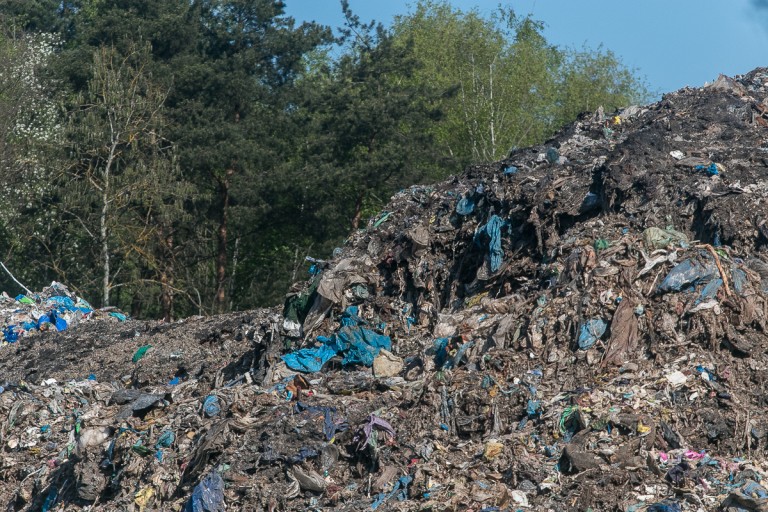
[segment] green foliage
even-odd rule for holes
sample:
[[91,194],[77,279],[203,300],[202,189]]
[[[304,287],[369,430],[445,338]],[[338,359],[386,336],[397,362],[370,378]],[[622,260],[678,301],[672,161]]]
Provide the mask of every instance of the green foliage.
[[452,97],[446,100],[444,120],[434,125],[432,131],[440,148],[454,156],[463,164],[494,161],[504,157],[511,148],[540,142],[584,110],[594,109],[601,104],[607,108],[625,106],[635,100],[644,99],[645,88],[612,53],[601,50],[564,51],[550,44],[543,35],[543,24],[528,17],[519,18],[510,10],[500,9],[492,18],[484,18],[475,10],[465,12],[453,8],[445,1],[422,0],[417,3],[412,13],[397,18],[393,28],[396,39],[405,45],[412,44],[422,64],[413,75],[416,82],[435,84]]
[[623,66],[619,58],[609,50],[600,47],[594,50],[586,48],[579,51],[568,51],[560,86],[562,93],[561,106],[557,123],[564,124],[573,120],[580,113],[594,111],[602,105],[607,113],[630,104],[648,100],[648,92],[643,82],[629,69]]
[[425,178],[437,156],[429,129],[440,117],[440,94],[431,84],[414,80],[419,61],[413,51],[413,46],[397,44],[390,33],[382,27],[362,24],[345,4],[346,24],[345,39],[347,51],[326,73],[314,77],[305,84],[307,94],[302,111],[308,131],[300,158],[300,168],[311,175],[321,190],[318,207],[323,214],[339,225],[341,234],[350,226],[357,228],[364,205],[373,202],[376,210],[396,190]]
[[150,282],[159,283],[173,281],[167,269],[173,267],[175,226],[186,219],[180,201],[187,187],[175,162],[175,148],[164,136],[166,122],[160,113],[167,93],[151,82],[146,68],[151,58],[149,46],[145,45],[121,56],[114,47],[101,47],[94,52],[91,80],[87,91],[78,95],[70,111],[70,119],[65,139],[72,164],[60,183],[62,199],[59,206],[67,237],[75,237],[86,242],[84,247],[74,242],[68,246],[78,251],[68,257],[85,257],[99,265],[79,284],[99,291],[102,304],[109,305],[111,289]]
[[297,26],[276,0],[0,0],[7,37],[0,39],[0,65],[15,72],[0,74],[0,155],[4,171],[0,177],[5,192],[0,249],[24,269],[18,273],[35,289],[57,278],[95,302],[110,303],[140,316],[165,318],[278,303],[292,282],[305,277],[305,255],[324,257],[367,218],[378,213],[394,191],[459,172],[465,164],[502,159],[511,148],[541,141],[584,110],[619,107],[644,96],[643,84],[609,50],[562,50],[546,41],[541,23],[503,9],[490,18],[452,8],[447,2],[423,0],[388,29],[374,22],[364,23],[342,2],[346,23],[336,40],[328,28],[311,23]]

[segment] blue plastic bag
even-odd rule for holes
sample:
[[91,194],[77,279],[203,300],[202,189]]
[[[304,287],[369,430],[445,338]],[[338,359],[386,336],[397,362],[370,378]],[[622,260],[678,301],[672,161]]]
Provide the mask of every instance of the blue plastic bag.
[[392,491],[389,493],[380,493],[371,505],[371,510],[375,510],[384,502],[393,497],[399,501],[403,501],[407,500],[407,489],[409,484],[413,481],[413,477],[409,475],[406,475],[399,478],[395,484]]
[[587,350],[595,344],[598,339],[602,337],[606,330],[607,326],[606,322],[599,318],[594,318],[581,325],[578,341],[579,348],[583,350]]
[[711,176],[714,176],[719,175],[719,170],[716,164],[712,163],[707,166],[703,165],[699,165],[695,166],[695,170],[702,171],[704,171]]
[[189,501],[188,501],[184,512],[225,512],[224,493],[224,483],[219,473],[214,470],[205,477],[194,489]]
[[456,206],[456,212],[460,215],[464,216],[469,215],[474,211],[475,205],[474,201],[469,197],[464,197],[460,199]]
[[173,431],[167,430],[162,432],[157,441],[154,448],[167,448],[171,446],[175,440],[175,435]]
[[719,278],[711,280],[705,285],[696,301],[695,300],[694,306],[704,301],[716,298],[717,292],[723,284],[723,280]]
[[747,276],[745,271],[741,269],[735,268],[732,271],[732,277],[734,288],[737,294],[742,295],[744,294],[744,290],[747,283]]
[[683,512],[680,504],[673,502],[669,500],[664,500],[664,501],[650,505],[647,510],[647,512]]
[[554,164],[558,162],[560,155],[558,150],[556,149],[558,148],[550,147],[546,149],[545,155],[547,160],[550,164]]
[[55,504],[57,500],[58,496],[58,490],[55,486],[51,486],[49,491],[43,504],[40,512],[48,512]]
[[711,257],[704,255],[705,262],[690,258],[683,261],[674,267],[665,278],[659,286],[657,290],[661,293],[672,291],[679,291],[684,287],[711,278],[717,272],[717,268]]
[[526,411],[529,418],[534,418],[538,417],[541,412],[541,401],[530,399],[528,399]]
[[580,213],[586,213],[596,209],[600,207],[600,197],[596,194],[592,192],[588,192],[582,202],[580,206]]
[[14,343],[18,340],[19,334],[17,330],[15,329],[15,325],[9,325],[3,330],[3,334],[5,339],[8,343]]
[[211,417],[215,416],[219,414],[221,410],[219,404],[218,398],[213,395],[208,395],[205,400],[203,404],[203,409],[204,413],[207,417]]
[[[475,345],[473,342],[466,342],[460,345],[449,347],[449,338],[438,338],[433,345],[433,350],[435,354],[435,364],[438,369],[450,369],[456,367],[460,362],[467,350]],[[455,353],[450,353],[455,350]]]

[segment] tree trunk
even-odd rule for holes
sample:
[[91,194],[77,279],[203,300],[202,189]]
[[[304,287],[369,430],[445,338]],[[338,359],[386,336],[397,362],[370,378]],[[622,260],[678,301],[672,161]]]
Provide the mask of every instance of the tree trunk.
[[167,235],[162,240],[162,249],[163,255],[162,270],[160,278],[161,284],[161,308],[164,321],[169,322],[173,319],[173,314],[174,299],[173,286],[174,266],[173,261],[173,235]]
[[102,307],[109,307],[110,293],[110,260],[107,225],[109,200],[107,187],[105,185],[102,200],[102,210],[100,218],[100,233],[102,249],[102,284],[103,288]]
[[358,229],[362,214],[362,209],[364,197],[364,192],[360,192],[356,200],[355,205],[354,215],[352,219],[351,226],[353,232]]
[[137,291],[133,295],[132,299],[131,308],[131,316],[134,318],[140,318],[143,313],[143,299],[142,294]]
[[226,290],[225,286],[227,262],[228,228],[228,209],[230,198],[230,178],[235,172],[231,169],[226,172],[225,178],[218,180],[218,190],[220,206],[221,207],[217,237],[216,276],[216,291],[214,299],[214,311],[218,313],[223,313],[226,302]]
[[110,259],[108,235],[109,207],[111,199],[110,197],[111,173],[112,167],[115,161],[118,142],[120,138],[120,133],[115,133],[113,129],[111,137],[112,139],[110,150],[103,172],[102,197],[102,209],[100,217],[100,231],[102,258],[102,270],[103,274],[102,279],[103,290],[102,307],[106,307],[110,305]]

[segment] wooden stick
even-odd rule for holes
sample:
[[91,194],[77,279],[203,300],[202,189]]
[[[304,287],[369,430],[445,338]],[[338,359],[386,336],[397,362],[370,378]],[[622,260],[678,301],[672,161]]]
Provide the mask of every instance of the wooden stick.
[[708,250],[713,256],[718,269],[722,278],[727,296],[731,297],[731,292],[729,286],[727,277],[721,265],[719,256],[715,250],[711,245],[707,244],[697,246],[697,248],[704,248]]

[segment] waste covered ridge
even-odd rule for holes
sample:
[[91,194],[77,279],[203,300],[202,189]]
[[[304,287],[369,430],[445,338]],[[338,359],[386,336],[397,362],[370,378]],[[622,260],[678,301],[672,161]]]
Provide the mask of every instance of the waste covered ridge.
[[165,323],[126,319],[82,322],[74,328],[24,336],[0,348],[0,506],[9,511],[101,510],[251,511],[361,510],[486,511],[550,510],[651,512],[768,510],[768,420],[765,388],[768,376],[768,68],[759,68],[747,74],[671,93],[652,105],[587,114],[542,145],[513,151],[505,161],[471,168],[439,184],[406,188],[328,260],[312,260],[309,279],[293,288],[283,307]]

